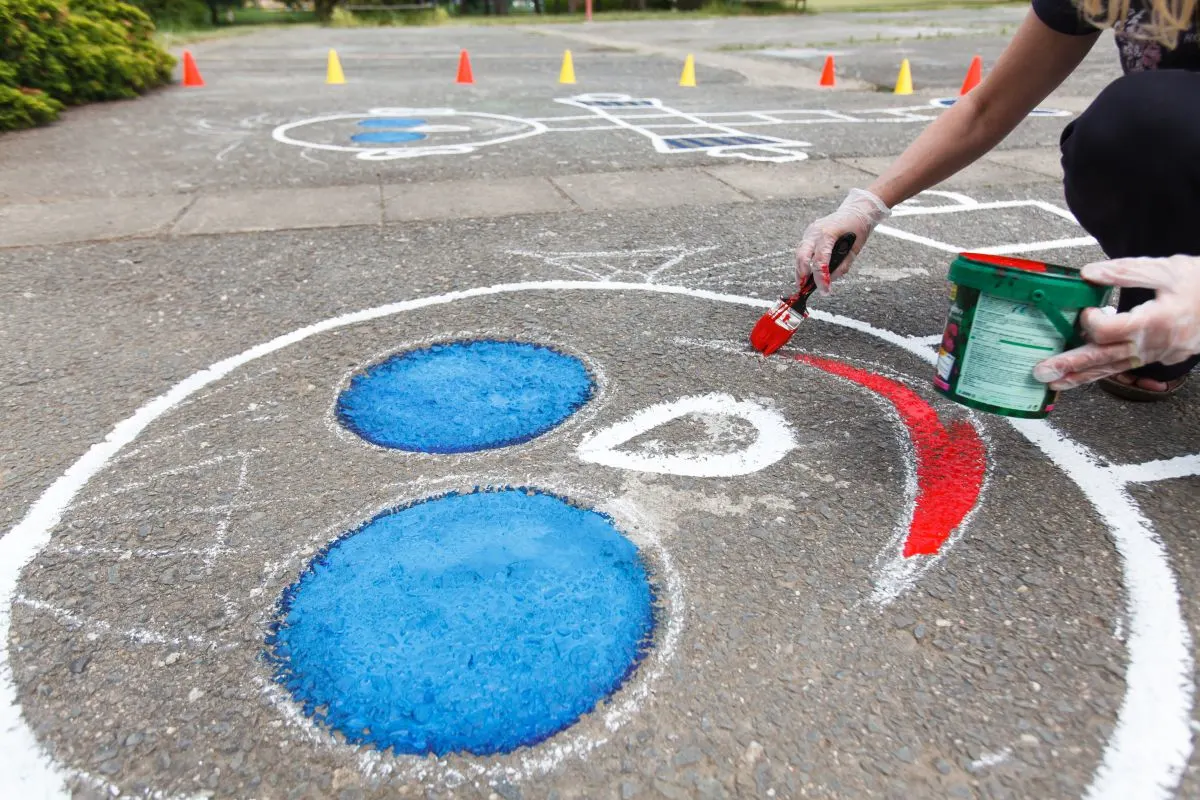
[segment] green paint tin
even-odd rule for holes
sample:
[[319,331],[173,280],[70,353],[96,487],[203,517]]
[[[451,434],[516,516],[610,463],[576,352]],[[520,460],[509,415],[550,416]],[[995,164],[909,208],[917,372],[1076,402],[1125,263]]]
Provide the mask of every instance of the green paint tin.
[[1044,419],[1053,408],[1058,395],[1033,377],[1032,368],[1042,360],[1083,344],[1078,325],[1081,309],[1105,304],[1110,288],[1086,283],[1075,269],[1036,261],[964,252],[955,259],[949,270],[951,304],[936,367],[935,386],[940,393],[964,406],[1005,416]]

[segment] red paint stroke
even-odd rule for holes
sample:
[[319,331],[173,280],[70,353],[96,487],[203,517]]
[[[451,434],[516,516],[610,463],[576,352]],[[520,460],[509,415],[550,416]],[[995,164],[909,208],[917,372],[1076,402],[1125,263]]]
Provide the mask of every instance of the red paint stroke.
[[897,381],[833,360],[807,355],[796,355],[797,360],[854,382],[885,398],[895,407],[910,435],[916,458],[917,493],[913,515],[903,549],[903,556],[934,555],[975,505],[981,492],[986,468],[986,446],[971,423],[959,420],[944,426],[932,406],[907,386]]

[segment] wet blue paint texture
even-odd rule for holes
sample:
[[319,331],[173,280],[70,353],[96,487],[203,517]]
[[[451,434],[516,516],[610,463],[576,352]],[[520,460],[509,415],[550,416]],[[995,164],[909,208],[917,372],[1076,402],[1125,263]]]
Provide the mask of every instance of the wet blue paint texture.
[[483,340],[442,344],[397,354],[356,375],[337,399],[336,416],[344,426],[375,445],[409,451],[435,453],[457,453],[483,450],[526,442],[558,425],[591,399],[596,385],[580,359],[537,344]]
[[622,685],[650,646],[654,625],[652,588],[637,550],[604,515],[572,505],[557,497],[524,488],[448,495],[384,513],[330,545],[282,596],[279,620],[267,642],[277,677],[307,714],[344,735],[349,742],[407,754],[466,752],[481,755],[501,753],[536,743],[567,727]]
[[428,136],[422,132],[411,130],[425,124],[427,120],[415,118],[401,118],[373,117],[358,121],[358,126],[370,129],[378,129],[354,134],[350,137],[352,141],[360,143],[372,143],[383,144],[400,143],[424,140]]

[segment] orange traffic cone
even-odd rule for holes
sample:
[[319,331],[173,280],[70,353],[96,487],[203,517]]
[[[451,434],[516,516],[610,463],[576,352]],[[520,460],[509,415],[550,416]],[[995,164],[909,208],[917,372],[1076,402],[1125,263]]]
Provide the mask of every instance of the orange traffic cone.
[[205,85],[201,75],[189,50],[183,52],[183,86],[188,87],[200,87]]
[[461,50],[456,81],[459,84],[473,84],[474,82],[472,70],[468,54],[466,50]]
[[981,82],[982,78],[982,59],[978,55],[973,58],[963,84],[960,91],[960,96],[965,95]]
[[819,83],[820,87],[833,87],[835,84],[835,74],[834,59],[831,54],[825,60]]

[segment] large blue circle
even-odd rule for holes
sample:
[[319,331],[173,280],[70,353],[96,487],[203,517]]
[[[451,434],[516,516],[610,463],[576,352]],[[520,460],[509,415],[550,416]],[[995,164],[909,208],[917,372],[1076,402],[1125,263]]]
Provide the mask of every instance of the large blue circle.
[[382,514],[331,544],[283,594],[279,617],[268,640],[268,652],[277,667],[276,676],[308,714],[344,735],[349,742],[410,754],[467,752],[479,755],[502,753],[538,742],[570,725],[623,684],[649,646],[654,626],[653,593],[637,549],[602,514],[576,507],[557,497],[525,488],[448,495]]
[[438,345],[397,354],[355,376],[337,399],[336,416],[343,425],[375,445],[409,451],[436,453],[458,453],[490,449],[527,441],[555,427],[586,403],[594,393],[594,382],[580,359],[537,344],[483,340]]

